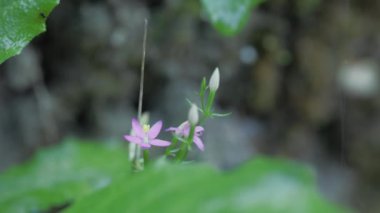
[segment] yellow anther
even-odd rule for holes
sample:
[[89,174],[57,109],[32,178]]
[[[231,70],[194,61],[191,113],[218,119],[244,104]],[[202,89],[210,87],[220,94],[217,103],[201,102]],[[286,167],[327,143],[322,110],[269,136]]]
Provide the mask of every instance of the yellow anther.
[[143,127],[144,132],[148,132],[150,129],[150,125],[144,124]]

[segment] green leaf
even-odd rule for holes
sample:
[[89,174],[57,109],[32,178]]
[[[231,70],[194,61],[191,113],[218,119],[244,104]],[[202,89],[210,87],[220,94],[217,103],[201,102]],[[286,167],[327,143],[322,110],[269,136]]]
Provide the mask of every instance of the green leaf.
[[23,48],[37,35],[45,31],[45,22],[47,17],[55,6],[59,3],[59,0],[0,0],[0,64],[9,58],[20,53]]
[[181,165],[160,162],[160,166],[149,167],[142,173],[132,176],[126,181],[114,182],[107,187],[81,199],[68,208],[66,213],[85,212],[91,208],[91,212],[163,212],[167,213],[190,212],[280,212],[291,213],[296,212],[321,213],[330,212],[328,213],[345,212],[345,210],[332,204],[320,196],[315,186],[315,178],[309,169],[297,164],[280,160],[273,160],[265,158],[259,158],[236,170],[225,173],[221,173],[209,166],[193,164]]
[[229,36],[233,35],[239,32],[242,28],[247,22],[252,9],[265,0],[201,0],[202,4],[211,22],[218,31],[223,34]]
[[203,77],[200,88],[200,92],[199,93],[201,105],[201,109],[204,110],[204,97],[207,86],[206,79],[207,78]]
[[118,177],[125,177],[130,171],[126,148],[119,144],[105,144],[85,142],[80,143],[73,139],[68,139],[63,144],[38,152],[34,158],[25,164],[11,169],[0,175],[0,212],[33,212],[48,208],[56,205],[60,205],[104,187],[109,184]]
[[215,117],[224,117],[228,116],[232,114],[232,112],[227,112],[229,113],[213,113],[212,116]]
[[193,102],[187,98],[186,99],[186,100],[190,106],[194,103]]

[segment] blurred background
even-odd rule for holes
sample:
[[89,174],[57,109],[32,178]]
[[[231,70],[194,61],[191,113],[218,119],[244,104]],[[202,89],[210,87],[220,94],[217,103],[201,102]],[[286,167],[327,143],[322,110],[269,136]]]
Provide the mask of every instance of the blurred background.
[[0,172],[30,158],[38,149],[58,143],[68,136],[72,136],[102,140],[119,140],[129,131],[131,118],[136,116],[138,97],[138,86],[142,49],[144,19],[149,18],[147,49],[144,110],[150,112],[152,122],[163,118],[165,127],[178,125],[186,118],[189,106],[185,98],[196,101],[201,78],[208,77],[217,65],[221,71],[221,83],[216,104],[218,112],[232,112],[231,116],[207,121],[205,135],[206,149],[204,153],[194,152],[191,158],[211,163],[223,169],[232,168],[258,155],[278,156],[304,162],[316,170],[321,191],[329,198],[362,212],[380,212],[380,105],[379,82],[380,40],[380,2],[367,0],[268,0],[253,11],[248,23],[238,35],[227,37],[217,32],[208,21],[199,1],[168,0],[63,0],[50,16],[47,23],[47,31],[36,38],[20,55],[9,60],[0,66]]

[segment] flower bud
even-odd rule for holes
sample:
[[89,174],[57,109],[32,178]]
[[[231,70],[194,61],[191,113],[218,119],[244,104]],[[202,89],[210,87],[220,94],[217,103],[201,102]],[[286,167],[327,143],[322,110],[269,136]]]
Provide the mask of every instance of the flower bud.
[[219,87],[220,77],[219,69],[220,68],[216,67],[212,74],[210,79],[209,84],[210,91],[211,91],[215,92],[218,88]]
[[198,110],[197,106],[194,104],[193,103],[189,111],[188,117],[188,121],[189,121],[191,125],[195,125],[197,124],[199,119]]

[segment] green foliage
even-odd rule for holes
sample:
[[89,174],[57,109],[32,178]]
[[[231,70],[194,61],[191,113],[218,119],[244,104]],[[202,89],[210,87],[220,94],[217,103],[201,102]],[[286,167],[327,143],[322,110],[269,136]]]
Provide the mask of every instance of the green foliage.
[[219,172],[209,166],[193,164],[188,165],[168,164],[164,162],[157,166],[149,167],[143,172],[130,177],[126,180],[122,180],[113,183],[109,186],[75,202],[67,211],[71,213],[88,211],[95,212],[164,212],[168,213],[189,212],[272,212],[291,213],[295,212],[322,213],[327,212],[332,213],[345,211],[325,200],[317,193],[313,176],[310,170],[297,164],[264,158],[258,158],[235,171],[231,171],[225,174]]
[[52,206],[63,204],[107,185],[116,177],[122,177],[129,173],[129,168],[127,155],[124,147],[120,145],[107,145],[96,143],[79,142],[70,138],[62,144],[39,152],[32,160],[20,166],[10,169],[0,176],[0,212],[34,212],[43,209],[47,209]]
[[239,32],[246,23],[247,22],[252,9],[265,0],[201,0],[202,4],[208,15],[211,22],[218,31],[223,34],[228,36],[233,35]]
[[20,53],[23,48],[37,35],[45,31],[45,22],[47,17],[55,6],[59,3],[59,0],[0,0],[0,64],[9,58]]
[[0,175],[0,212],[39,212],[61,204],[71,203],[66,212],[176,212],[285,212],[332,213],[345,211],[322,198],[319,194],[315,186],[314,176],[310,170],[298,164],[281,160],[262,158],[258,158],[233,171],[221,172],[210,166],[201,164],[172,164],[162,159],[150,165],[143,172],[132,174],[130,168],[130,163],[127,157],[126,148],[121,144],[108,144],[90,143],[71,139],[55,147],[40,151],[32,160],[27,163],[9,170]]

